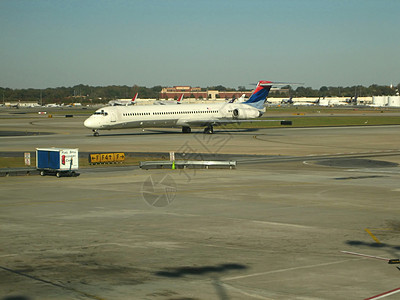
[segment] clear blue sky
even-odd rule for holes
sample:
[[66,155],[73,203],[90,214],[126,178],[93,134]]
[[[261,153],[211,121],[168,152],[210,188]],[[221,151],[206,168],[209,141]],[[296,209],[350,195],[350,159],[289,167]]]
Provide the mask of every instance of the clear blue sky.
[[131,85],[135,84],[151,87],[157,85],[188,85],[205,87],[219,84],[235,88],[262,80],[302,82],[315,88],[323,86],[341,86],[400,83],[400,0],[246,0],[109,0],[0,0],[0,87],[19,88],[38,88],[70,86],[77,84],[100,85]]

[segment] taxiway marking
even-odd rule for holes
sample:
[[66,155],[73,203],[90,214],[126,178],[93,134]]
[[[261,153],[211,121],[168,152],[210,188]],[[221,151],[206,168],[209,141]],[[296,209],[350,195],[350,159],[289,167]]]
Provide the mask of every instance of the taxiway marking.
[[378,238],[374,235],[373,234],[368,228],[365,228],[365,230],[372,238],[376,243],[381,244],[381,243]]
[[369,298],[363,299],[366,300],[381,299],[392,295],[400,292],[400,288],[399,288],[389,291],[386,292]]
[[222,279],[225,281],[234,280],[252,277],[259,276],[267,275],[271,274],[284,272],[312,268],[319,267],[336,264],[344,263],[350,261],[352,261],[348,259],[344,260],[342,260],[333,262],[316,264],[312,265],[296,267],[289,268],[276,270],[251,274],[250,274],[239,276],[224,278]]

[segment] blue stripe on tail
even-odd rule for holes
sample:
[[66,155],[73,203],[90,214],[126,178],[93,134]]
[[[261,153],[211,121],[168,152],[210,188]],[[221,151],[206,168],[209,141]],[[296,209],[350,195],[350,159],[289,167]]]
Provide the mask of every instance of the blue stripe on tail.
[[248,100],[244,102],[244,103],[252,106],[260,110],[264,108],[264,103],[267,97],[272,86],[273,85],[261,86],[260,87],[260,82],[259,82],[255,90]]

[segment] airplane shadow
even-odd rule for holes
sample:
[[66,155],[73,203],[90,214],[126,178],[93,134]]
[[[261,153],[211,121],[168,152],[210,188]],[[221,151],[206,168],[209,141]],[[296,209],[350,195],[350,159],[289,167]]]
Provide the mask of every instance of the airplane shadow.
[[[237,133],[254,132],[259,130],[261,128],[247,128],[239,129],[231,128],[233,129],[218,128],[214,128],[214,134],[233,133]],[[203,131],[203,129],[198,129],[200,130],[193,129],[195,130],[192,130],[191,134],[204,134]],[[148,131],[156,133],[160,132],[161,133],[166,132],[166,131],[154,129],[149,129]],[[169,131],[169,133],[177,133],[182,134],[182,132],[173,132]],[[188,134],[189,136],[191,135],[189,134]]]
[[186,266],[174,268],[168,268],[164,270],[153,273],[157,276],[165,277],[170,278],[180,278],[189,275],[205,276],[209,277],[217,295],[220,300],[229,300],[229,297],[223,283],[219,280],[218,274],[219,274],[233,270],[244,270],[248,268],[247,266],[241,264],[231,263],[227,263],[214,266],[204,266],[196,267]]
[[183,277],[187,275],[207,275],[210,273],[221,273],[233,270],[243,270],[247,269],[247,266],[241,264],[230,263],[224,264],[213,266],[191,267],[187,266],[175,268],[170,268],[166,270],[156,272],[155,275],[164,277],[175,278]]
[[[165,131],[153,132],[146,131],[142,132],[135,132],[117,133],[113,133],[115,132],[109,133],[104,133],[104,131],[100,131],[100,133],[99,137],[106,137],[129,136],[134,136],[153,135],[164,135],[168,134],[172,135],[175,134],[179,134],[180,132]],[[91,135],[87,135],[89,136],[93,136],[92,133]]]
[[[116,133],[104,133],[104,131],[100,131],[100,136],[98,137],[127,136],[133,136],[154,135],[167,135],[165,134],[174,135],[180,135],[184,133],[177,131],[158,130],[154,129],[147,129],[144,131],[138,132]],[[219,130],[214,130],[214,134],[233,134],[231,133],[238,134],[251,132],[255,132],[259,130],[258,128],[251,128],[247,129],[233,129],[225,130],[227,129]],[[202,129],[198,131],[192,131],[192,133],[186,134],[184,135],[189,137],[194,134],[203,134],[203,133]],[[88,137],[94,135],[90,134],[89,133]]]
[[380,243],[372,242],[371,243],[367,242],[351,240],[349,240],[345,242],[347,245],[360,247],[361,246],[378,249],[384,249],[389,255],[394,256],[390,258],[396,258],[400,257],[399,253],[400,249],[400,246],[392,245],[384,243]]
[[396,250],[400,250],[400,246],[396,246],[384,243],[377,243],[371,242],[371,243],[360,241],[350,240],[345,242],[347,243],[345,244],[352,246],[364,246],[374,248],[383,248]]
[[31,298],[24,296],[7,296],[3,298],[0,299],[3,300],[31,300]]

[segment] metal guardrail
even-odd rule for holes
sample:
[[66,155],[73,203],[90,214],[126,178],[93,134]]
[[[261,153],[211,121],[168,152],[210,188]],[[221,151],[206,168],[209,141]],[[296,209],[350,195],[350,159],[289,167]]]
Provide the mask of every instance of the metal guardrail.
[[174,169],[172,168],[181,169],[189,168],[196,169],[212,169],[210,168],[219,169],[225,169],[227,168],[232,169],[236,168],[236,161],[173,161],[144,161],[139,163],[139,167],[143,169]]

